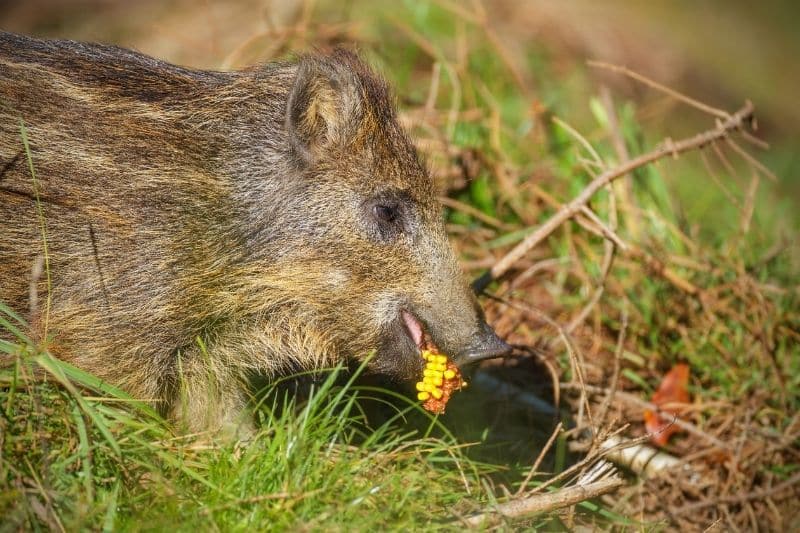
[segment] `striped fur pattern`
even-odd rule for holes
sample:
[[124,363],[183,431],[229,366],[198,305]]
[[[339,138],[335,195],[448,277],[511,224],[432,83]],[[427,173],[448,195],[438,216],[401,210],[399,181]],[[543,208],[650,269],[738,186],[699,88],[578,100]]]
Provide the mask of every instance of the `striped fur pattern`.
[[[402,309],[415,313],[442,349],[457,354],[486,325],[448,244],[430,176],[397,121],[390,89],[354,54],[344,51],[257,66],[234,73],[188,70],[122,48],[68,41],[46,41],[2,33],[0,45],[0,299],[26,316],[54,354],[152,402],[194,432],[240,424],[252,376],[270,377],[362,358],[375,351],[372,369],[404,379],[416,379],[422,364],[399,316]],[[45,234],[49,274],[32,278],[35,265],[45,257]],[[36,179],[31,175],[20,132],[25,127]],[[32,307],[31,280],[38,294]]]

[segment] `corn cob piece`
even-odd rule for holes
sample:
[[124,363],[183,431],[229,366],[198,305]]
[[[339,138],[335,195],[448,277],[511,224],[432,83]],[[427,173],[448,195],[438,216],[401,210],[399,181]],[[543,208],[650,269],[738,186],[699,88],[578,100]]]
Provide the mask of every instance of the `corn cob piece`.
[[423,408],[435,414],[441,414],[445,412],[446,405],[454,391],[459,390],[467,385],[463,380],[458,367],[445,355],[440,353],[430,342],[426,349],[422,349],[422,357],[426,361],[422,381],[416,382],[417,397],[423,404]]

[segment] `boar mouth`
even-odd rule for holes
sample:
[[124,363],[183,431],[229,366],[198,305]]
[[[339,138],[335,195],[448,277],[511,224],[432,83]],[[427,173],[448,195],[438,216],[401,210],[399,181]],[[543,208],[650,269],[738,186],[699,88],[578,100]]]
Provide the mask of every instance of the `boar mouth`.
[[[462,367],[466,364],[478,362],[486,359],[507,356],[513,348],[497,336],[490,326],[481,319],[478,333],[463,353],[449,354],[458,366]],[[412,313],[406,309],[402,309],[401,314],[408,336],[415,345],[420,355],[426,349],[436,348],[428,332],[426,332],[424,324]]]
[[401,315],[406,328],[407,333],[420,352],[424,349],[423,342],[424,344],[424,327],[420,321],[411,313],[405,310],[401,310]]

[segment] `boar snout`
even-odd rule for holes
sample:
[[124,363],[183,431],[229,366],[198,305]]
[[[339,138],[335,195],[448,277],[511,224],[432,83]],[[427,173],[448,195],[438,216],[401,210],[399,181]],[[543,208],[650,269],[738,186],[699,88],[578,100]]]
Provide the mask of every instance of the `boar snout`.
[[453,354],[455,363],[461,367],[465,365],[488,359],[500,357],[507,355],[511,352],[512,347],[500,338],[491,327],[485,321],[481,320],[478,325],[477,329],[470,339],[466,347],[458,353]]

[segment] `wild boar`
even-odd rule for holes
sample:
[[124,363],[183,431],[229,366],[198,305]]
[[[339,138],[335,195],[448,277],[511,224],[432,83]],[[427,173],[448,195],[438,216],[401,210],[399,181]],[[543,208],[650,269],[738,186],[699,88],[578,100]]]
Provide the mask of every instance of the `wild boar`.
[[[0,43],[0,299],[27,317],[54,355],[152,402],[191,431],[213,430],[241,423],[251,380],[360,359],[374,352],[369,368],[404,381],[417,378],[424,364],[418,353],[424,331],[460,364],[501,355],[509,349],[487,324],[449,245],[430,175],[398,122],[390,89],[353,53],[341,50],[229,72],[189,70],[123,48],[67,41],[44,41],[3,32]],[[32,278],[36,265],[44,264],[46,273]]]

